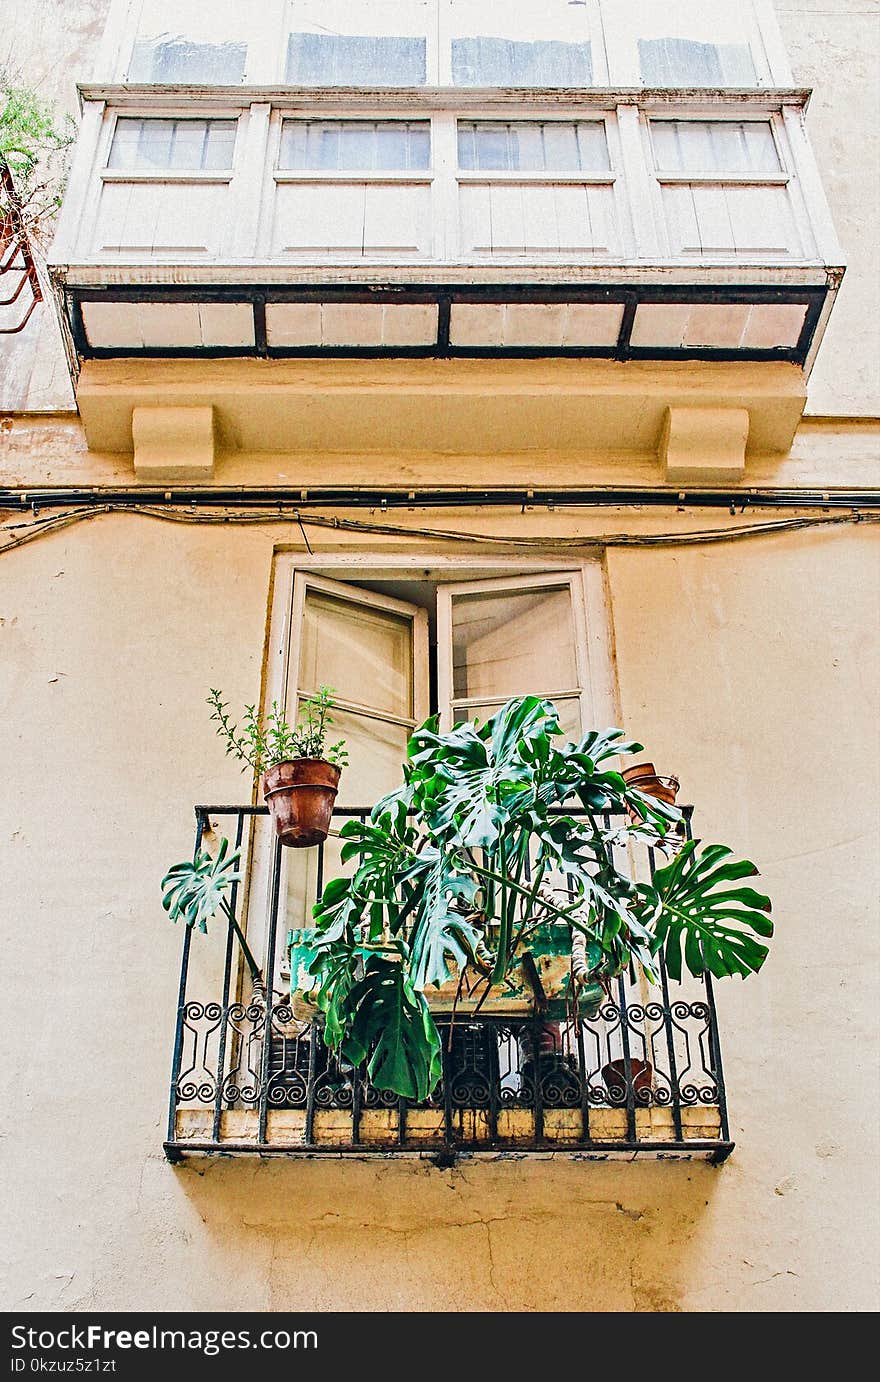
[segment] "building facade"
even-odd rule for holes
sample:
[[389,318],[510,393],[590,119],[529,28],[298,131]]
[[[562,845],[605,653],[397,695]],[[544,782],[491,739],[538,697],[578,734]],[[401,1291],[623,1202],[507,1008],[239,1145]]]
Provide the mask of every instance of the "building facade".
[[[10,257],[0,348],[0,703],[3,707],[3,925],[15,997],[7,1020],[8,1306],[48,1310],[857,1311],[877,1308],[876,1118],[868,1092],[876,1059],[878,463],[876,122],[871,120],[878,14],[875,3],[494,3],[490,0],[216,3],[119,0],[70,8],[44,2],[17,32],[18,66],[44,94],[78,107],[79,129],[63,206],[46,263]],[[360,1073],[329,1062],[287,1009],[285,938],[339,862],[337,829],[320,853],[274,847],[255,783],[222,754],[204,699],[218,685],[231,703],[298,708],[323,682],[335,687],[348,751],[335,826],[398,784],[409,732],[434,711],[448,727],[527,691],[554,698],[567,735],[618,722],[682,788],[697,838],[725,840],[760,865],[778,931],[765,968],[748,982],[644,988],[624,978],[595,1022],[566,1022],[566,1080],[529,1080],[515,1025],[449,1040],[442,1093],[425,1107],[377,1100]],[[276,996],[270,1017],[254,1003],[220,924],[185,940],[161,912],[159,879],[193,844],[230,836],[246,862],[235,905]],[[634,1056],[651,1064],[651,1089],[615,1091],[602,1071]],[[43,300],[21,324],[35,279]]]

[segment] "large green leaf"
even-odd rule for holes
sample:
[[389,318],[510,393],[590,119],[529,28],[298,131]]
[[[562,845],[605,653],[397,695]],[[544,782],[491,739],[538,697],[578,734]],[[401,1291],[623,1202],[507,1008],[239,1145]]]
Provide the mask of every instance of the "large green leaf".
[[169,869],[162,881],[162,905],[173,922],[182,917],[188,927],[196,926],[204,933],[207,929],[207,923],[217,912],[224,900],[227,890],[242,876],[236,867],[240,857],[240,850],[230,850],[229,841],[223,836],[215,856],[205,852],[199,853],[194,860],[181,862]]
[[369,1078],[377,1088],[390,1090],[402,1097],[421,1101],[428,1097],[438,1082],[442,1071],[440,1038],[423,995],[414,991],[407,980],[402,962],[374,956],[367,961],[363,978],[353,986],[348,996],[349,1022],[348,1033],[342,1044],[343,1055],[356,1066],[366,1059]]
[[433,866],[426,876],[420,904],[411,935],[411,978],[414,989],[422,990],[429,985],[441,986],[450,976],[449,958],[454,960],[460,972],[474,955],[480,933],[467,919],[460,908],[473,906],[478,885],[470,873],[452,868],[453,857],[435,849],[430,852],[434,858]]
[[707,970],[717,978],[738,974],[744,977],[761,969],[769,948],[755,937],[770,937],[773,933],[770,899],[749,886],[735,887],[726,886],[759,873],[752,861],[734,861],[731,850],[723,845],[709,845],[698,851],[696,842],[688,842],[671,863],[655,872],[652,889],[644,889],[644,912],[653,920],[653,950],[663,950],[670,978],[681,979],[683,944],[685,965],[696,978]]

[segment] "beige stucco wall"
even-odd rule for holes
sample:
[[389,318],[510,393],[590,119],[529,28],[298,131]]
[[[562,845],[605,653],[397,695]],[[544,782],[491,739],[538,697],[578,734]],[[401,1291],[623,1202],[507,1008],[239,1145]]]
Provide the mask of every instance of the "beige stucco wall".
[[[719,1311],[876,1309],[876,1110],[870,1088],[876,1045],[877,611],[876,529],[850,528],[705,548],[611,553],[609,571],[623,718],[698,804],[698,828],[758,858],[775,901],[779,939],[761,977],[724,987],[720,1007],[736,1153],[726,1166],[531,1161],[467,1162],[449,1172],[412,1162],[224,1162],[169,1167],[161,1156],[179,940],[159,907],[158,878],[191,845],[192,801],[243,798],[244,781],[221,753],[202,704],[206,686],[221,683],[236,702],[258,695],[272,544],[291,531],[203,529],[111,515],[0,557],[0,760],[6,765],[0,817],[4,875],[0,912],[9,989],[3,1069],[5,1199],[3,1306],[37,1309],[238,1309]],[[535,532],[576,533],[578,521],[562,514],[468,521]],[[616,514],[592,526],[659,528],[663,518]],[[465,515],[419,514],[410,523],[466,522]]]
[[814,88],[807,116],[807,127],[848,267],[811,379],[807,412],[840,416],[880,415],[880,255],[877,232],[880,215],[880,83],[877,76],[880,51],[880,3],[876,0],[776,0],[775,7],[796,83]]

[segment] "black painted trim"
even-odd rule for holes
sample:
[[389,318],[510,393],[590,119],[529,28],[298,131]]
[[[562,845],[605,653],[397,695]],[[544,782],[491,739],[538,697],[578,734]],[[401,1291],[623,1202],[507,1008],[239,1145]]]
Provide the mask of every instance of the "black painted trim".
[[[781,361],[802,365],[806,361],[828,292],[827,285],[781,286],[766,285],[633,284],[452,284],[344,284],[337,283],[300,285],[113,285],[65,289],[65,298],[76,350],[82,359],[145,358],[223,358],[255,356],[265,358],[550,358],[645,360]],[[197,347],[98,348],[87,343],[82,316],[82,304],[90,301],[141,302],[223,302],[252,304],[254,316],[254,345],[250,347],[219,346]],[[803,304],[807,310],[796,347],[761,349],[706,347],[640,347],[631,345],[631,332],[638,304],[662,302],[745,304]],[[617,342],[614,346],[557,347],[454,346],[449,339],[450,308],[453,303],[622,303],[624,308]],[[266,328],[266,303],[315,302],[379,303],[438,304],[437,341],[427,345],[400,347],[319,346],[283,347],[269,345]]]

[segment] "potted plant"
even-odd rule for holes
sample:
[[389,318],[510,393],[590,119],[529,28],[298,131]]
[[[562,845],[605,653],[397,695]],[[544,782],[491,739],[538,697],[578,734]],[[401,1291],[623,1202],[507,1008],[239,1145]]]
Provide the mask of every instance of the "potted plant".
[[[633,765],[623,769],[621,775],[628,786],[646,795],[670,805],[675,805],[680,785],[678,778],[674,776],[661,776],[656,773],[653,762]],[[638,824],[641,818],[635,806],[631,805],[627,810],[634,824]]]
[[[683,961],[694,976],[750,975],[763,965],[772,928],[769,899],[739,881],[759,872],[750,861],[734,861],[727,846],[687,844],[647,883],[636,883],[617,869],[616,849],[630,830],[662,849],[670,826],[682,819],[678,809],[627,783],[612,762],[620,755],[642,751],[618,730],[589,731],[576,743],[563,743],[557,712],[550,702],[529,695],[511,700],[485,724],[465,723],[441,734],[435,716],[411,737],[404,785],[378,802],[369,819],[344,826],[342,860],[353,865],[351,875],[329,881],[314,911],[315,929],[296,938],[308,954],[309,998],[323,1016],[325,1043],[356,1065],[366,1060],[371,1084],[410,1099],[426,1099],[441,1075],[440,1040],[432,1007],[443,997],[472,1014],[495,998],[553,1018],[552,1001],[576,1004],[581,991],[601,991],[630,964],[654,981],[660,952],[672,979],[680,979]],[[552,991],[560,967],[566,976],[564,993]],[[583,814],[572,815],[566,804],[578,803]],[[624,823],[632,807],[639,824]]]
[[208,700],[218,732],[226,743],[226,750],[261,777],[263,794],[282,844],[301,848],[315,845],[327,838],[333,805],[336,798],[341,770],[347,761],[344,739],[325,747],[326,734],[334,721],[330,712],[334,705],[332,689],[322,685],[304,704],[295,727],[290,725],[274,700],[263,725],[254,705],[245,706],[241,731],[231,720],[219,690],[211,689]]

